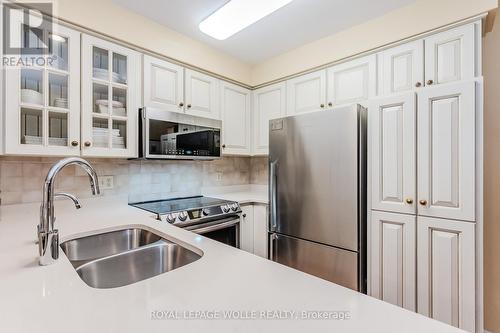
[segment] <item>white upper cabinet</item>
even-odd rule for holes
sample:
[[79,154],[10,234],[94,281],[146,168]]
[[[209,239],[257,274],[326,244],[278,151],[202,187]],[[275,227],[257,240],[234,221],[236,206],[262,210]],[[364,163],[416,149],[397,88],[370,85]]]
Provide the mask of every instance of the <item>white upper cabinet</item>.
[[82,137],[83,145],[81,154],[85,156],[108,157],[137,157],[137,127],[138,109],[140,105],[140,54],[134,50],[88,35],[83,35],[82,40]]
[[327,68],[327,85],[328,89],[327,98],[327,106],[329,107],[355,103],[359,103],[366,106],[366,102],[369,98],[373,98],[376,94],[377,81],[376,76],[376,54],[356,59]]
[[474,24],[469,24],[430,36],[425,39],[425,75],[426,85],[439,84],[454,81],[471,79],[476,76],[475,70],[476,66],[476,50],[474,40]]
[[386,95],[410,90],[424,86],[424,44],[423,40],[419,40],[408,43],[383,51],[378,54],[378,68],[379,94]]
[[417,217],[417,237],[418,241],[417,248],[417,288],[418,292],[417,301],[418,312],[435,319],[471,332],[475,332],[475,290],[476,286],[475,279],[475,223],[449,221],[449,220],[422,217]]
[[197,116],[216,119],[220,119],[219,104],[219,80],[215,78],[199,72],[194,71],[190,69],[185,69],[185,107],[186,113]]
[[268,154],[269,144],[269,120],[285,116],[286,106],[286,100],[285,96],[286,90],[286,84],[283,82],[261,88],[253,91],[253,144],[252,153],[256,155],[264,155]]
[[144,101],[143,106],[156,108],[176,112],[184,112],[184,68],[178,65],[170,63],[166,61],[146,55],[143,55],[143,91]]
[[250,133],[251,125],[251,94],[250,90],[225,82],[221,82],[221,117],[223,122],[222,135],[222,149],[223,154],[250,155],[251,151],[251,137]]
[[416,129],[416,100],[415,93],[410,92],[400,95],[381,98],[370,100],[368,116],[369,120],[370,141],[371,191],[372,209],[414,214],[416,210],[416,139],[415,135]]
[[286,111],[287,115],[293,115],[320,110],[326,108],[326,74],[325,69],[307,74],[291,79],[287,81],[287,104]]
[[475,163],[476,159],[475,150],[475,82],[469,81],[449,84],[423,90],[418,95],[418,103],[419,107],[417,121],[419,143],[417,148],[418,152],[418,214],[423,215],[462,220],[475,221]]
[[373,211],[371,215],[371,279],[371,296],[405,308],[409,310],[416,311],[416,283],[415,279],[416,269],[416,217],[411,215],[380,212]]
[[[63,156],[80,154],[80,32],[55,24],[51,32],[24,26],[23,31],[23,48],[34,48],[47,45],[50,55],[45,62],[36,66],[5,69],[5,111],[5,129],[4,133],[5,153],[12,155],[46,155]],[[41,36],[41,40],[36,36]]]

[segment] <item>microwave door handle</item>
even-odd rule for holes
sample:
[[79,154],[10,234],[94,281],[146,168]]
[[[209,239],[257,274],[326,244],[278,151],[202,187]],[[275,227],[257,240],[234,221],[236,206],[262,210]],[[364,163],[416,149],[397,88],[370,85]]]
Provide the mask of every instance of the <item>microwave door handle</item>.
[[271,228],[270,228],[272,232],[276,231],[277,223],[277,165],[278,161],[272,161],[270,164],[270,209],[271,207],[270,216],[270,220]]

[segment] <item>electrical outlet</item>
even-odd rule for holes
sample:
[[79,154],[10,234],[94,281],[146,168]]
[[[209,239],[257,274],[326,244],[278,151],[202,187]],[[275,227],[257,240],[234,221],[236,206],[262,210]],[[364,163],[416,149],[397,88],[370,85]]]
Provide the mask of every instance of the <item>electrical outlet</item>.
[[216,172],[216,180],[218,181],[222,181],[222,179],[223,173],[219,171],[220,172]]
[[113,189],[114,184],[113,183],[113,176],[100,176],[98,177],[99,181],[99,186],[101,190]]

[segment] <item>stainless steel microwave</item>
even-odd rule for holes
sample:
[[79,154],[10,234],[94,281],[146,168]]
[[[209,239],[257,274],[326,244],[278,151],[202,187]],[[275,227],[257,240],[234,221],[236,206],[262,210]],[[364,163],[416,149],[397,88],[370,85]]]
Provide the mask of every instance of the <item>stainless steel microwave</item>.
[[139,112],[139,157],[150,159],[216,159],[221,157],[221,150],[220,139],[222,122],[218,120],[200,117],[179,113],[150,108],[142,108]]

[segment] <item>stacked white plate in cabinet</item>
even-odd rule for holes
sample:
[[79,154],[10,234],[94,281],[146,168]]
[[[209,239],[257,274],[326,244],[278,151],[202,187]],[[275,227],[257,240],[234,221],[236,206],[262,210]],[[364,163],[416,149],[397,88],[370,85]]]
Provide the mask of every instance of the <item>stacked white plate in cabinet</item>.
[[61,108],[68,108],[68,100],[65,98],[56,98],[54,101],[54,106]]
[[[93,140],[95,146],[106,147],[108,146],[109,134],[109,129],[105,128],[93,127]],[[125,148],[125,138],[120,135],[120,129],[111,129],[112,148]]]
[[21,89],[21,100],[23,103],[32,104],[42,105],[43,103],[43,94],[35,90],[29,89]]
[[[123,103],[118,101],[112,101],[112,109],[113,115],[118,116],[126,116],[126,109]],[[95,103],[97,107],[96,111],[99,113],[108,114],[109,112],[109,101],[104,99],[100,99],[95,101]]]

